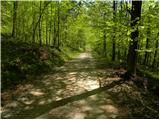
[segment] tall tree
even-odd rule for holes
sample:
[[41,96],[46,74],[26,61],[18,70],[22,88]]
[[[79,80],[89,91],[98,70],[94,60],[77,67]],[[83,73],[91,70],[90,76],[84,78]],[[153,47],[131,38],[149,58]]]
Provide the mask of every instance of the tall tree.
[[[146,37],[147,36],[146,44],[145,49],[146,47],[146,51],[149,47],[149,43],[150,35],[150,19],[148,17],[148,22],[147,33]],[[149,54],[147,50],[145,53],[145,55],[144,59],[143,64],[146,65],[148,64],[148,60]]]
[[46,26],[46,45],[48,45],[48,19],[47,21],[48,17],[48,9],[47,7],[46,14],[46,24],[45,22]]
[[17,11],[18,5],[18,1],[14,1],[13,4],[13,21],[12,25],[13,23],[12,32],[12,37],[15,37],[16,33],[16,29],[17,17]]
[[[107,52],[106,49],[106,31],[104,27],[103,34],[103,48],[104,56],[105,58],[107,54],[105,53]],[[106,17],[105,19],[106,13],[104,11],[103,16],[104,23],[106,21]]]
[[[115,44],[116,46],[115,37],[115,26],[112,28],[114,28],[113,31],[114,31],[113,35],[113,39],[112,50],[112,61],[115,61]],[[113,2],[113,20],[115,24],[116,21],[116,4],[115,0]]]
[[137,55],[136,48],[137,50],[138,36],[139,34],[138,27],[136,26],[139,20],[140,20],[141,14],[141,10],[142,2],[141,0],[139,1],[132,1],[132,5],[131,16],[131,27],[136,30],[132,32],[131,35],[131,39],[129,47],[128,56],[128,66],[127,71],[129,74],[130,75],[135,75],[136,73],[136,65]]
[[[56,42],[57,38],[56,40],[57,36],[57,34],[56,30],[57,32],[56,25],[56,14],[57,16],[56,12],[57,8],[56,10],[56,5],[54,8],[55,13],[54,11],[54,35],[53,42],[53,46],[56,47]],[[57,6],[57,1],[56,4]]]
[[58,26],[58,30],[57,31],[58,37],[57,42],[58,40],[58,44],[57,48],[59,49],[60,43],[60,4],[58,0],[58,9],[57,13],[58,11],[57,15],[58,19],[58,24],[57,22]]
[[[157,54],[158,50],[157,51],[158,47],[158,44],[159,40],[157,39],[155,46],[156,51],[155,49],[155,51],[153,60],[152,67],[155,67]],[[159,32],[158,35],[159,37]],[[157,64],[157,66],[158,66],[158,65]]]
[[[39,22],[39,41],[40,47],[42,45],[41,32],[41,19]],[[40,8],[39,6],[40,13],[41,15],[41,8],[42,4],[40,0]]]

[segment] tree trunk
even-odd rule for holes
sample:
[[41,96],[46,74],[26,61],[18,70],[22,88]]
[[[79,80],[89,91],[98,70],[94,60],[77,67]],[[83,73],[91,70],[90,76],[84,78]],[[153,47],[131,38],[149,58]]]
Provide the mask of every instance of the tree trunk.
[[[53,38],[52,35],[52,22],[53,10],[52,9],[53,5],[51,3],[51,12],[50,23],[49,36],[49,41],[48,42],[50,43],[48,43],[50,47],[51,42],[51,38]],[[53,44],[53,41],[52,42]]]
[[[148,59],[149,55],[147,51],[145,53],[144,62],[143,60],[143,65],[147,65],[148,63]],[[146,47],[145,49],[148,49],[149,47],[149,38],[147,36]]]
[[104,34],[103,47],[104,57],[106,57],[106,31],[104,29],[104,33],[102,34]]
[[54,20],[54,33],[53,46],[56,47],[56,37],[57,39],[56,35],[57,37],[56,32],[56,7],[55,5],[55,9]]
[[48,17],[48,9],[47,7],[46,16],[46,45],[48,45],[48,19],[47,21]]
[[[148,18],[148,22],[147,35],[146,45],[145,49],[148,49],[149,48],[149,44],[150,34],[150,18]],[[149,55],[147,51],[146,50],[145,55],[143,63],[145,65],[149,64],[148,63],[148,59]]]
[[[41,34],[41,19],[39,22],[39,45],[41,46],[42,45]],[[40,15],[41,13],[41,0],[40,2]]]
[[[106,30],[104,28],[103,33],[103,47],[104,57],[108,56],[106,54]],[[103,18],[105,23],[106,19],[105,18],[106,14],[105,12]]]
[[12,33],[12,37],[15,37],[16,33],[16,29],[17,19],[17,11],[18,5],[18,1],[14,1],[13,4],[13,20]]
[[[128,6],[128,1],[126,0],[125,4],[126,6],[125,5],[126,13],[125,12],[126,21],[127,21],[125,25],[126,26],[127,26],[126,30],[127,28],[126,32],[126,36],[129,36],[127,35],[128,31],[128,29],[129,21],[128,23],[129,19]],[[125,56],[124,60],[127,61],[128,60],[127,55],[127,50],[128,52],[126,45],[124,48],[124,56]]]
[[[25,36],[26,38],[25,25],[25,17],[22,16],[21,18],[22,20],[22,33],[20,34],[23,34],[22,39],[25,40],[26,43],[26,39]],[[23,6],[23,12],[25,9],[25,3]]]
[[[130,44],[128,54],[128,66],[127,71],[129,74],[130,75],[135,75],[136,73],[136,66],[137,54],[136,50],[137,48],[138,38],[139,32],[137,27],[136,30],[131,33],[131,37],[132,41],[130,41]],[[141,12],[142,1],[132,1],[132,5],[131,20],[131,26],[132,28],[136,27],[138,21],[140,20]]]
[[155,66],[157,54],[158,44],[159,41],[157,40],[155,45],[156,51],[155,49],[154,57],[152,65],[153,69]]
[[[115,39],[115,26],[113,27],[114,31],[113,29],[114,33],[113,34],[113,38],[112,51],[112,61],[115,61],[115,48],[116,44]],[[115,20],[116,18],[116,4],[115,0],[113,2],[113,19],[114,23],[117,21]]]
[[[68,17],[66,14],[65,19],[64,26],[65,30],[64,35],[64,42],[63,43],[66,43],[67,41],[67,36],[68,38],[67,34],[67,30],[68,28],[67,24],[68,20],[67,21]],[[63,45],[64,45],[65,44],[63,44]]]
[[[45,9],[49,4],[50,3],[52,2],[47,2],[47,4],[45,4],[44,8],[41,10],[38,20],[35,25],[34,29],[33,30],[33,34],[32,39],[34,40],[35,39],[35,35],[37,27],[38,27],[39,23],[41,20],[43,13],[45,10]],[[41,6],[41,2],[40,0],[40,4]]]
[[58,49],[60,45],[60,9],[59,0],[58,2],[58,30],[57,31],[58,37],[57,42],[58,40],[58,47],[57,45]]
[[[117,58],[118,60],[122,59],[121,50],[120,43],[118,41],[117,46],[118,47],[116,47],[118,52],[117,53]],[[121,0],[120,3],[120,8],[119,13],[120,11],[119,15],[119,19],[118,23],[122,24],[122,14],[123,16],[122,6],[123,2]],[[122,36],[118,35],[118,39],[119,38]],[[121,28],[118,30],[121,31]]]
[[33,5],[34,7],[34,1],[32,1],[32,15],[33,13],[32,20],[32,44],[35,43],[34,31],[34,27],[35,21],[34,23],[35,19],[35,15]]

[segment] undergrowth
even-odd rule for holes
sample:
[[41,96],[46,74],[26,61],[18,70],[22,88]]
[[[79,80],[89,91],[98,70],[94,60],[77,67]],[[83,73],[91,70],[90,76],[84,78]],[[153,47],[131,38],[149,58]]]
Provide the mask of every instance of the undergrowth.
[[78,53],[77,51],[71,53],[71,51],[69,48],[65,48],[60,51],[57,50],[49,47],[47,46],[41,46],[41,48],[38,44],[34,44],[31,46],[30,44],[22,42],[10,41],[6,40],[1,42],[1,59],[2,57],[1,64],[1,85],[2,91],[6,89],[10,89],[14,88],[17,84],[21,84],[25,83],[30,80],[37,76],[41,76],[46,73],[53,70],[51,69],[55,67],[53,66],[59,66],[63,65],[64,62],[70,59]]

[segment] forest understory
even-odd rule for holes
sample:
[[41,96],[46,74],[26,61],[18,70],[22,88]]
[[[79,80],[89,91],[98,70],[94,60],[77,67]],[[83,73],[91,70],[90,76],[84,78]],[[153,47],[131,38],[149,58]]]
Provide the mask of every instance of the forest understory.
[[159,38],[159,18],[158,13],[159,7],[158,1],[130,1],[126,0],[114,1],[94,1],[90,0],[86,1],[81,0],[65,1],[2,1],[1,4],[1,65],[1,117],[7,119],[13,118],[18,119],[30,118],[49,119],[89,119],[143,119],[158,119],[159,117]]
[[[41,49],[35,47],[29,48],[28,44],[23,43],[19,42],[16,44],[10,41],[8,42],[2,42],[2,49],[4,54],[2,60],[7,61],[6,63],[2,61],[2,69],[4,73],[2,73],[2,79],[8,79],[7,84],[2,82],[2,87],[7,88],[3,90],[1,94],[2,102],[2,118],[67,118],[83,118],[96,118],[100,119],[109,118],[158,118],[159,113],[158,112],[159,99],[158,96],[158,85],[156,88],[154,84],[158,84],[158,79],[153,77],[148,74],[145,75],[148,80],[148,84],[144,84],[144,80],[145,78],[141,75],[145,73],[140,71],[134,80],[124,80],[123,76],[126,71],[125,64],[121,63],[108,61],[105,59],[96,59],[92,57],[91,53],[82,53],[76,52],[72,57],[78,54],[81,54],[79,56],[71,60],[71,57],[67,56],[68,62],[64,62],[65,55],[58,56],[54,49],[49,51],[44,47],[39,48]],[[23,67],[28,65],[28,66],[24,71]],[[11,65],[9,61],[15,61]],[[28,61],[28,59],[32,59],[34,61]],[[19,53],[15,52],[18,48]],[[143,72],[143,69],[138,70]],[[53,64],[49,64],[50,61]],[[151,78],[152,82],[149,82]],[[47,54],[48,57],[44,56]],[[11,77],[10,79],[6,77]],[[5,58],[4,55],[7,55]],[[42,57],[46,57],[45,59]],[[156,81],[153,83],[152,81]]]

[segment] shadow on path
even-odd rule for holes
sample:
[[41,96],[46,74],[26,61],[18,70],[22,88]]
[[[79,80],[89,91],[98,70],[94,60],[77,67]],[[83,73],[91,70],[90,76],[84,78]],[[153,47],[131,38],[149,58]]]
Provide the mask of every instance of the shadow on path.
[[21,111],[25,113],[25,115],[21,116],[20,114],[17,116],[15,117],[20,118],[33,118],[37,117],[37,116],[42,114],[46,112],[47,111],[48,111],[57,107],[59,107],[72,102],[79,100],[84,99],[92,95],[97,94],[103,91],[111,88],[115,86],[116,85],[118,85],[124,82],[121,80],[119,81],[115,81],[110,84],[109,84],[106,86],[92,90],[93,91],[90,91],[77,95],[66,98],[63,99],[58,101],[54,101],[51,103],[39,106],[38,106],[35,108],[31,109],[32,110],[32,114],[30,114],[30,110],[29,111],[25,110],[27,111]]
[[110,118],[157,118],[157,116],[152,116],[152,114],[155,115],[154,111],[149,110],[142,104],[142,100],[148,101],[152,101],[153,95],[146,98],[142,98],[141,92],[133,85],[122,81],[119,77],[115,75],[116,69],[110,68],[104,69],[100,69],[96,67],[96,62],[89,53],[82,53],[76,58],[70,61],[65,63],[63,66],[55,68],[55,73],[46,75],[41,79],[29,84],[19,86],[15,91],[10,91],[5,93],[10,99],[4,101],[2,109],[2,118],[64,118],[83,118],[97,118],[101,119]]

